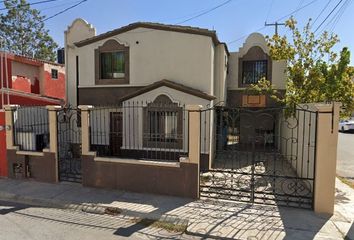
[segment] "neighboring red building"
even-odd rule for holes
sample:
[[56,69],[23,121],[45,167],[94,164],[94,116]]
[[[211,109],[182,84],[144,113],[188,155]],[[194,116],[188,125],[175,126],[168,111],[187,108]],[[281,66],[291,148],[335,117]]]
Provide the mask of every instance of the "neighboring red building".
[[65,69],[64,65],[52,62],[45,61],[7,53],[6,58],[4,53],[0,51],[0,176],[7,176],[6,146],[4,125],[5,125],[4,112],[2,111],[3,105],[13,104],[24,105],[62,105],[65,101],[66,97],[65,96]]
[[6,54],[6,62],[5,60],[4,53],[1,53],[0,69],[2,76],[2,80],[0,77],[0,107],[1,109],[4,101],[4,105],[9,104],[32,105],[62,104],[65,100],[65,69],[64,65],[55,63],[12,54]]

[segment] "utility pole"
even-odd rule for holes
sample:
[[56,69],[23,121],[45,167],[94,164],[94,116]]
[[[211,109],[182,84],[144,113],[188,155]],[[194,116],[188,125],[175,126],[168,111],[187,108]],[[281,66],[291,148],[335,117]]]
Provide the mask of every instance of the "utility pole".
[[278,26],[285,26],[285,23],[279,23],[277,22],[273,23],[269,23],[265,22],[265,26],[267,27],[268,26],[275,26],[275,35],[278,35]]

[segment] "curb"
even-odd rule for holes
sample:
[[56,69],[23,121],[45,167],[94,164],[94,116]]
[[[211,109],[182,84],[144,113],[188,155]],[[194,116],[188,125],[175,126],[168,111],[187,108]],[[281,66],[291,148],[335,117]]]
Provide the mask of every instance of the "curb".
[[165,214],[161,215],[155,214],[149,214],[139,213],[129,210],[125,210],[115,207],[107,206],[99,204],[80,204],[62,201],[61,200],[49,199],[36,198],[24,196],[6,192],[0,192],[0,200],[5,201],[13,202],[35,206],[55,208],[62,209],[66,209],[76,211],[80,211],[92,214],[96,214],[101,215],[105,214],[113,216],[119,214],[131,217],[143,219],[148,219],[176,224],[180,225],[189,223],[188,219],[183,219],[173,215]]
[[[4,192],[0,192],[0,200],[5,201],[9,201],[18,203],[22,204],[26,204],[34,206],[49,207],[53,208],[66,209],[77,211],[81,211],[89,213],[98,214],[105,214],[106,212],[107,207],[99,205],[100,204],[77,204],[58,200],[50,199],[45,199],[29,197],[10,193]],[[121,212],[122,211],[118,208],[114,208],[110,207],[113,211]]]

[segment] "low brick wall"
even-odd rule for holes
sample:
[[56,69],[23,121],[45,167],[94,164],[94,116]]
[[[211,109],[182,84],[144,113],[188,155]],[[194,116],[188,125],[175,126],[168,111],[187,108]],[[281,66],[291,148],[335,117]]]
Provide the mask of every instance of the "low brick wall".
[[[56,157],[54,153],[44,152],[42,156],[25,155],[16,153],[16,150],[7,150],[8,166],[8,178],[15,178],[20,179],[29,178],[33,179],[37,181],[53,183],[57,181],[57,176]],[[17,170],[13,167],[16,165],[22,167],[17,169]]]
[[199,173],[197,164],[189,163],[180,163],[179,167],[160,166],[124,163],[107,162],[95,161],[93,156],[84,155],[82,158],[82,177],[84,186],[106,188],[145,193],[159,194],[192,198],[198,198],[198,177]]

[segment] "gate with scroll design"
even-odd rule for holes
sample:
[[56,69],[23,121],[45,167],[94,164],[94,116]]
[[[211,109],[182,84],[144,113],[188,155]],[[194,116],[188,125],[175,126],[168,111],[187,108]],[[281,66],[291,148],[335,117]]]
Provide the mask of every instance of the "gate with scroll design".
[[200,173],[200,194],[201,198],[237,201],[276,205],[281,205],[304,208],[313,208],[313,197],[316,147],[316,135],[317,113],[303,108],[298,108],[290,114],[285,108],[265,108],[261,109],[243,108],[232,108],[214,107],[201,112],[201,114],[212,116],[215,128],[213,132],[214,136],[215,156],[211,169]]
[[58,147],[58,162],[59,180],[61,181],[76,182],[80,183],[82,179],[81,172],[81,125],[80,110],[70,106],[62,109],[58,111],[57,115]]

